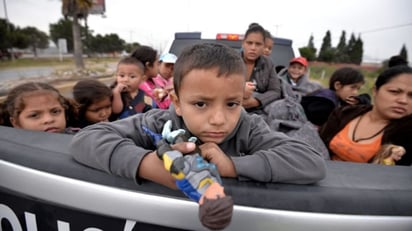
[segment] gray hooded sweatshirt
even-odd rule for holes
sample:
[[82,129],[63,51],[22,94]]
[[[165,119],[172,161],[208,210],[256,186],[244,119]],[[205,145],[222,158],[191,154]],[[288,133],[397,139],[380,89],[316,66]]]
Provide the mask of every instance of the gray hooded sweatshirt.
[[[272,131],[260,116],[246,113],[243,109],[240,118],[234,130],[219,146],[223,152],[230,156],[234,164],[239,179],[248,179],[263,182],[279,182],[305,184],[319,181],[325,177],[325,164],[321,154],[308,145],[300,141],[290,138],[283,133]],[[173,130],[180,128],[187,129],[181,117],[176,114],[173,107],[168,110],[154,109],[142,114],[138,114],[118,121],[95,124],[82,129],[73,137],[70,147],[70,152],[76,160],[91,167],[102,170],[114,175],[135,179],[140,163],[144,156],[156,149],[151,137],[144,132],[141,126],[145,126],[154,132],[161,133],[163,126],[167,120],[172,120]]]
[[308,94],[320,89],[323,89],[323,87],[320,83],[312,81],[310,81],[308,76],[309,75],[305,74],[299,78],[299,79],[295,85],[292,84],[292,81],[290,77],[289,78],[288,70],[289,69],[285,68],[278,73],[279,78],[283,79],[285,83],[286,83],[290,84],[294,92],[296,92],[302,96],[304,96],[308,95]]

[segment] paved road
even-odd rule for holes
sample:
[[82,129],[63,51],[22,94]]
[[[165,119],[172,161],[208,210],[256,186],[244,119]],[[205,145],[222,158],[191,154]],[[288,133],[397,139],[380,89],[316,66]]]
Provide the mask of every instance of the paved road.
[[36,77],[49,76],[53,73],[55,69],[51,67],[30,67],[28,68],[19,68],[3,70],[0,70],[0,81],[10,80],[17,79],[31,78]]
[[[4,96],[9,89],[21,83],[25,82],[29,79],[44,80],[42,79],[49,81],[53,79],[55,80],[60,79],[59,84],[63,81],[62,93],[67,96],[71,96],[71,88],[76,82],[66,78],[69,77],[70,79],[70,74],[67,76],[64,75],[60,76],[55,74],[56,68],[52,67],[43,66],[41,67],[32,67],[22,68],[6,69],[0,70],[0,96]],[[112,74],[116,67],[116,63],[103,63],[99,64],[95,64],[90,67],[92,70],[96,69],[96,70],[104,68],[104,71],[99,71],[91,74],[89,77],[95,77],[100,79],[100,77],[106,77]],[[103,78],[105,83],[107,84],[112,81],[112,78]]]

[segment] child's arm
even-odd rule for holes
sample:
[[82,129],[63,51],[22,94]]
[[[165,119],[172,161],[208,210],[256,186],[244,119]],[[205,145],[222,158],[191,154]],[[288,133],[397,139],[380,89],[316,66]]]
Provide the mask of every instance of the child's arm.
[[[156,148],[153,144],[151,138],[147,136],[141,128],[143,123],[152,127],[155,131],[158,126],[160,130],[165,121],[171,117],[167,110],[159,110],[157,111],[151,111],[111,123],[98,123],[80,130],[71,140],[70,151],[75,160],[90,167],[102,170],[111,174],[140,181],[140,179],[147,179],[171,187],[170,180],[172,180],[169,173],[165,170],[158,157],[152,153]],[[173,148],[178,149],[184,153],[190,151],[190,147],[179,145]]]
[[148,154],[142,159],[142,160],[138,169],[136,178],[142,178],[161,184],[166,186],[170,188],[177,189],[176,185],[175,180],[168,171],[164,168],[162,160],[158,158],[156,152],[152,152]]
[[114,114],[118,114],[122,112],[124,106],[122,101],[121,94],[125,86],[122,84],[118,83],[116,87],[112,89],[113,96],[112,105],[112,110]]
[[[325,161],[322,154],[303,141],[292,138],[283,133],[274,131],[267,125],[261,116],[247,114],[246,117],[241,118],[242,122],[239,128],[236,132],[236,137],[232,140],[228,140],[224,146],[220,145],[225,152],[230,155],[238,177],[250,179],[262,182],[276,182],[302,184],[314,183],[324,178],[326,173]],[[223,148],[231,147],[229,152]]]

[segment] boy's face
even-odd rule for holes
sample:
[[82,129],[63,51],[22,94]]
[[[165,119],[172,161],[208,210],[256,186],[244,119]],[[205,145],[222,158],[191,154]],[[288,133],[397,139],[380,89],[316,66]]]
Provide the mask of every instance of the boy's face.
[[306,72],[306,67],[299,63],[295,62],[296,63],[291,63],[288,68],[289,76],[295,81],[299,80],[299,78],[303,76]]
[[138,90],[140,84],[144,82],[145,80],[144,74],[140,67],[136,65],[132,64],[119,64],[117,69],[116,80],[119,83],[121,83],[127,86],[127,91],[130,91],[129,92]]
[[191,71],[184,77],[179,90],[179,98],[174,97],[173,102],[175,107],[176,113],[182,117],[186,126],[193,135],[197,137],[203,142],[210,142],[219,144],[232,132],[239,120],[242,107],[242,103],[244,91],[245,77],[241,74],[231,74],[227,76],[217,76],[217,68],[206,70],[196,69]]

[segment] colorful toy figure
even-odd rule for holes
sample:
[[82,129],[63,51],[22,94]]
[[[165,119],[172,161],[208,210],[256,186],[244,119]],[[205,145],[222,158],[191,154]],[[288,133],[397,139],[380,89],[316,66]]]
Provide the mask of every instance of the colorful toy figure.
[[170,120],[165,123],[161,135],[153,132],[147,128],[143,127],[146,133],[150,135],[156,144],[158,157],[163,161],[165,169],[169,171],[176,180],[176,185],[183,193],[191,199],[199,203],[199,218],[202,224],[206,227],[213,230],[222,229],[226,227],[230,223],[233,211],[233,201],[231,197],[225,195],[220,176],[215,165],[204,160],[200,153],[200,149],[196,148],[195,152],[184,155],[179,151],[171,149],[170,145],[182,142],[192,142],[196,143],[197,137],[189,137],[187,133],[184,129],[180,129],[172,131],[172,124]]
[[384,144],[380,149],[373,160],[372,163],[378,164],[389,165],[395,165],[395,161],[399,161],[406,152],[405,148],[401,146],[390,144]]

